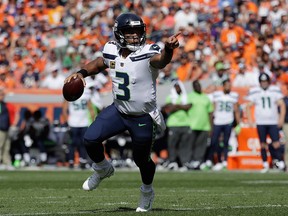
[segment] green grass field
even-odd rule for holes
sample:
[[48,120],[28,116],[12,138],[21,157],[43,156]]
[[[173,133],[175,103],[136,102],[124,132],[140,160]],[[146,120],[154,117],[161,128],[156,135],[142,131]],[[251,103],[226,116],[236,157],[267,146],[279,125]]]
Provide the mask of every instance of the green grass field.
[[[145,214],[154,215],[172,216],[179,215],[247,215],[251,216],[288,215],[288,173],[269,173],[263,174],[259,173],[239,172],[196,172],[156,172],[154,187],[156,194],[152,212]],[[82,191],[81,187],[84,180],[90,175],[91,171],[0,171],[0,215],[11,216],[34,215],[119,215],[135,215],[139,196],[140,178],[138,171],[125,172],[121,171],[116,171],[115,175],[103,181],[97,190],[90,192]]]

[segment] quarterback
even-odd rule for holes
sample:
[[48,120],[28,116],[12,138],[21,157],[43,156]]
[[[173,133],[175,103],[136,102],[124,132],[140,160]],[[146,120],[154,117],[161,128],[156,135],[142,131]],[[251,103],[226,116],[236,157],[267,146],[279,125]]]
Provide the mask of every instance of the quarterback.
[[177,37],[180,33],[170,36],[165,43],[165,47],[162,51],[159,46],[155,44],[146,44],[146,28],[144,22],[138,15],[131,13],[123,13],[116,18],[113,30],[116,41],[110,41],[106,43],[103,49],[103,56],[96,59],[85,65],[82,69],[66,78],[64,83],[68,82],[72,79],[80,77],[85,84],[84,78],[107,69],[112,80],[113,103],[101,112],[87,130],[84,136],[84,143],[89,157],[94,161],[93,166],[94,172],[83,184],[83,189],[89,191],[97,188],[100,182],[104,179],[114,174],[114,167],[104,158],[104,148],[102,142],[110,137],[128,130],[132,139],[133,147],[133,158],[140,171],[142,182],[140,189],[140,200],[136,212],[145,212],[151,210],[154,197],[154,191],[152,185],[155,172],[155,165],[150,156],[152,144],[153,144],[156,130],[165,130],[165,125],[162,115],[157,108],[156,97],[156,79],[158,75],[158,69],[162,69],[171,61],[173,54],[173,50],[179,46]]

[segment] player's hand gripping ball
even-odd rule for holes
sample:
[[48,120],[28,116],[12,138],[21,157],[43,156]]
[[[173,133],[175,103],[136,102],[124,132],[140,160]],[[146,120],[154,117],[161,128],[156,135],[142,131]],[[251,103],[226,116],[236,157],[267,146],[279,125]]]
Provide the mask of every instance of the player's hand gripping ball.
[[64,83],[62,91],[63,95],[65,99],[66,100],[70,102],[75,101],[81,97],[84,91],[84,84],[80,77],[72,77],[69,82]]

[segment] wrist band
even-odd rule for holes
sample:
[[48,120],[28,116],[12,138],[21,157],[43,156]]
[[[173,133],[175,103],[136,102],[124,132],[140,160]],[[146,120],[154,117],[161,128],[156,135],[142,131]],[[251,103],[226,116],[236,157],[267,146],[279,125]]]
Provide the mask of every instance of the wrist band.
[[87,77],[89,75],[87,70],[83,69],[80,70],[76,72],[82,74],[83,78]]

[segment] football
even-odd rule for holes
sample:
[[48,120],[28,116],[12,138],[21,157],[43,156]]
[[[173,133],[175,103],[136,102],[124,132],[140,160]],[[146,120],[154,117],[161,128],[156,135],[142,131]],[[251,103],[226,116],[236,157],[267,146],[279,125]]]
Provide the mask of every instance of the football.
[[63,86],[62,92],[64,99],[70,102],[74,101],[80,98],[82,95],[84,91],[84,85],[81,79],[81,78],[76,77],[78,78],[73,79],[73,77],[70,81],[70,82],[65,83]]

